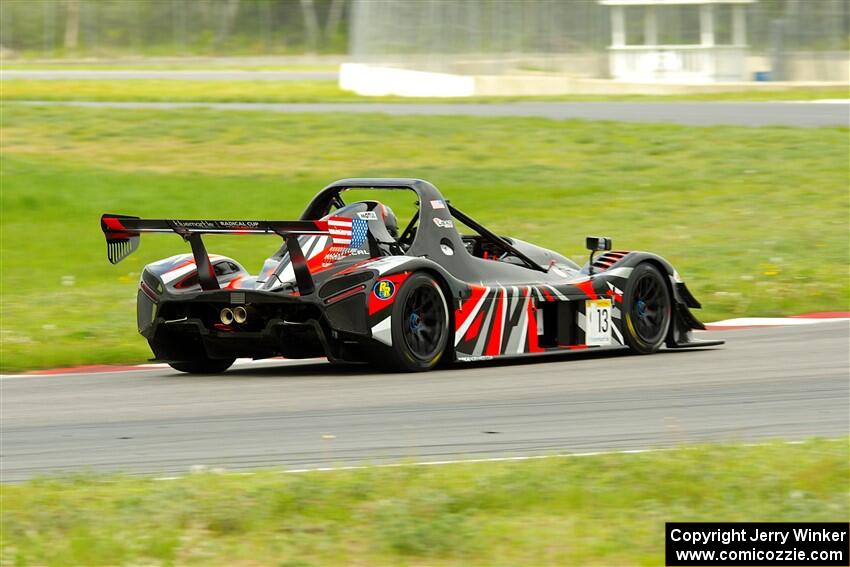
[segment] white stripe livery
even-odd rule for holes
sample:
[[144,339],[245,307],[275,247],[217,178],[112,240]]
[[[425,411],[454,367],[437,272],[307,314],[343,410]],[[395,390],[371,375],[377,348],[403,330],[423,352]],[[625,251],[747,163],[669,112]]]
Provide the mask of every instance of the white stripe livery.
[[455,337],[455,347],[459,344],[465,335],[481,308],[489,294],[491,287],[485,287],[485,291],[477,303],[468,317],[457,331]]

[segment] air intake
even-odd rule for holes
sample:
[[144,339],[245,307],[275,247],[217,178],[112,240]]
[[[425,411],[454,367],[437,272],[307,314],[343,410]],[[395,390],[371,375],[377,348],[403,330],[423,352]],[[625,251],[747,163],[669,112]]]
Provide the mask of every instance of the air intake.
[[319,292],[319,296],[323,299],[331,296],[369,280],[373,277],[371,273],[365,272],[337,278],[331,280],[322,287]]
[[623,257],[629,253],[628,251],[610,251],[601,255],[594,260],[592,265],[595,272],[602,272],[610,268],[620,261]]

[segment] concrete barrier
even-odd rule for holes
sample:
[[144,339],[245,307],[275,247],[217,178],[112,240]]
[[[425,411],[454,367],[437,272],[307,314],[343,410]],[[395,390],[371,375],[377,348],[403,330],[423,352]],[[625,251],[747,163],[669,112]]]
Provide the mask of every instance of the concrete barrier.
[[344,63],[340,69],[339,85],[343,89],[367,96],[439,97],[504,96],[562,95],[625,95],[629,94],[658,95],[729,92],[742,91],[769,91],[817,88],[839,88],[848,86],[845,81],[771,82],[760,82],[748,81],[690,84],[663,82],[638,82],[570,76],[557,74],[535,73],[508,75],[463,75],[406,69],[395,67],[357,63]]
[[365,96],[383,96],[392,95],[408,97],[466,97],[475,95],[475,77],[459,75],[350,63],[346,63],[340,66],[339,81],[340,88],[352,91]]

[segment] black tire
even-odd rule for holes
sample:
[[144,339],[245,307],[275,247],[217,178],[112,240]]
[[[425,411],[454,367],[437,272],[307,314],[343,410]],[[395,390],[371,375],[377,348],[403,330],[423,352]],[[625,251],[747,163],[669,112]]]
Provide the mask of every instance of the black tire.
[[665,341],[671,322],[671,298],[665,278],[653,264],[643,263],[637,266],[629,277],[624,296],[623,306],[624,328],[624,340],[633,351],[640,354],[650,354],[656,352]]
[[205,358],[191,361],[171,362],[167,363],[177,371],[193,374],[215,374],[224,372],[234,363],[235,359],[209,359]]
[[438,282],[426,273],[419,272],[411,275],[402,285],[392,307],[392,344],[387,361],[393,369],[408,372],[428,371],[439,363],[445,352],[450,334],[449,327],[450,319],[445,295]]

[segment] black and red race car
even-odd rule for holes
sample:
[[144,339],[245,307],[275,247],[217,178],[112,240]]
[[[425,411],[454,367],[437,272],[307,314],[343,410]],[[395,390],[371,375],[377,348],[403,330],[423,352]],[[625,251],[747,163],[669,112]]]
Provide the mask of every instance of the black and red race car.
[[[705,328],[689,311],[700,306],[672,266],[661,257],[647,252],[612,251],[610,238],[589,237],[586,243],[592,254],[583,268],[562,255],[515,238],[498,236],[449,203],[431,183],[416,179],[363,178],[338,180],[317,193],[298,221],[152,220],[106,213],[101,219],[110,262],[117,263],[137,249],[141,232],[176,233],[189,243],[192,253],[175,256],[145,266],[138,289],[138,329],[148,340],[156,358],[181,371],[196,373],[222,372],[239,357],[262,358],[278,356],[297,358],[325,356],[332,362],[375,362],[405,371],[429,370],[442,361],[471,361],[507,357],[529,357],[572,350],[626,348],[643,355],[660,349],[718,345],[723,341],[695,341],[690,331]],[[284,241],[255,276],[234,259],[206,253],[203,234],[275,234]],[[348,192],[360,189],[415,192],[417,208],[401,231],[392,210],[377,200],[344,201]],[[470,234],[460,234],[457,224],[468,227]]]

